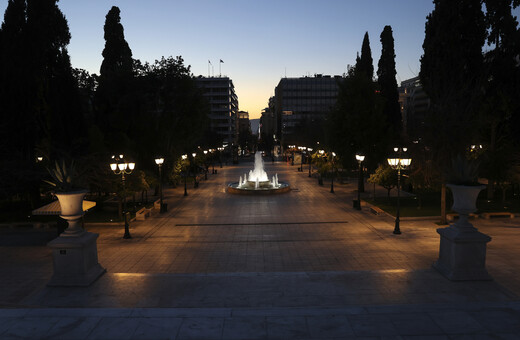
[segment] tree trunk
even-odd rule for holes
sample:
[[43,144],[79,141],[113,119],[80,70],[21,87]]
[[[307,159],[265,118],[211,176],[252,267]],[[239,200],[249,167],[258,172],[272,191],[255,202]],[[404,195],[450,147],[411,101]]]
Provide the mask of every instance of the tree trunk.
[[446,213],[446,185],[443,180],[443,183],[441,187],[441,210],[440,223],[443,224],[447,224]]

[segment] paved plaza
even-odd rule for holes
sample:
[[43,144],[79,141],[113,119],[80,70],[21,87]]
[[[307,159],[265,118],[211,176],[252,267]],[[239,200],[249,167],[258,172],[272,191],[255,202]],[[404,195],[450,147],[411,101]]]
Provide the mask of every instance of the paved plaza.
[[108,272],[89,287],[46,287],[52,273],[51,249],[44,246],[0,247],[0,338],[127,339],[347,339],[361,338],[430,339],[489,338],[520,339],[520,219],[475,220],[474,225],[494,239],[488,244],[487,267],[494,280],[482,282],[450,282],[430,266],[438,257],[439,240],[434,219],[402,219],[400,236],[392,234],[394,222],[392,217],[372,214],[366,205],[360,212],[351,208],[357,182],[335,183],[335,193],[330,193],[330,182],[320,187],[315,179],[283,162],[266,163],[266,172],[290,183],[293,191],[280,195],[258,196],[231,195],[225,192],[226,185],[253,167],[252,163],[244,162],[239,165],[221,167],[196,189],[189,187],[187,197],[183,196],[183,187],[164,190],[169,212],[131,223],[132,240],[124,240],[122,225],[86,225],[87,230],[98,234],[98,261]]

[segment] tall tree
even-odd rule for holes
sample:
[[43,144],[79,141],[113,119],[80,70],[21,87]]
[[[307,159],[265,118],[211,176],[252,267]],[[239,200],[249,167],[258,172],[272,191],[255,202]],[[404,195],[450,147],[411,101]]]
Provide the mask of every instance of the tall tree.
[[77,82],[74,77],[67,48],[71,38],[66,18],[57,6],[57,0],[27,0],[27,34],[32,40],[30,47],[32,76],[34,80],[34,98],[36,118],[40,121],[41,137],[37,146],[43,152],[48,154],[49,158],[55,158],[78,156],[82,151],[84,128]]
[[374,71],[373,62],[370,46],[369,37],[368,32],[366,32],[363,39],[361,51],[361,56],[356,58],[356,72],[365,75],[368,79],[372,80]]
[[402,120],[399,102],[399,95],[397,87],[394,42],[391,26],[385,26],[381,34],[380,39],[382,46],[381,56],[379,60],[377,73],[378,77],[378,83],[381,95],[384,100],[384,104],[383,113],[392,131],[392,139],[394,143],[399,144],[401,138],[402,126]]
[[372,80],[367,78],[365,72],[358,72],[356,68],[351,68],[346,78],[339,85],[338,96],[336,107],[331,111],[328,121],[328,130],[326,135],[329,139],[327,142],[330,146],[344,161],[344,166],[355,166],[355,154],[360,151],[367,156],[365,164],[370,168],[375,168],[384,157],[387,152],[388,138],[388,128],[382,112],[382,100],[376,91],[376,85]]
[[13,162],[11,168],[14,177],[9,180],[19,186],[20,190],[37,191],[39,178],[34,178],[29,172],[36,173],[35,168],[36,154],[49,158],[75,154],[81,149],[82,127],[82,117],[77,94],[77,83],[73,76],[67,49],[70,38],[67,21],[57,5],[57,0],[11,0],[8,5],[1,31],[1,61],[0,72],[2,76],[0,83],[1,102],[5,109],[2,130],[8,131],[3,150],[9,154],[7,158]]
[[490,50],[485,53],[485,61],[488,80],[485,85],[485,93],[484,102],[482,107],[486,121],[482,143],[486,145],[484,166],[485,174],[488,179],[488,199],[493,198],[495,182],[504,182],[508,180],[508,175],[513,164],[511,156],[517,154],[514,150],[520,146],[519,130],[520,118],[520,85],[518,80],[520,75],[517,58],[520,53],[520,47],[518,23],[511,10],[517,6],[520,2],[511,0],[484,0],[486,11],[486,23],[489,34],[487,40]]
[[[486,29],[480,0],[462,0],[458,1],[444,0],[434,0],[434,10],[427,17],[425,33],[425,39],[423,45],[424,53],[421,59],[420,79],[425,91],[429,96],[431,105],[426,120],[424,135],[425,143],[432,152],[433,163],[439,167],[441,174],[448,166],[450,161],[455,155],[464,153],[472,142],[478,129],[477,125],[480,121],[477,114],[481,92],[483,59],[482,50],[486,35]],[[446,190],[444,180],[442,177],[441,208],[442,222],[446,222],[445,217],[446,211],[445,202]]]
[[120,9],[114,5],[109,11],[106,17],[104,28],[105,47],[102,53],[103,59],[100,70],[99,85],[96,95],[96,115],[95,124],[103,133],[107,141],[109,149],[113,152],[125,152],[129,147],[129,142],[127,134],[130,124],[134,118],[131,115],[132,111],[125,111],[122,106],[129,107],[132,100],[131,94],[133,83],[133,62],[131,49],[125,39],[124,34],[124,29],[121,23]]

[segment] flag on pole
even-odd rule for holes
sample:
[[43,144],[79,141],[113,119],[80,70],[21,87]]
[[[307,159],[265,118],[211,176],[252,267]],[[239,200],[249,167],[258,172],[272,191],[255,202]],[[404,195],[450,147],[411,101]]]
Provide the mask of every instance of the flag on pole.
[[224,63],[225,62],[221,59],[220,58],[220,63]]
[[208,61],[208,62],[211,66],[211,61],[209,60]]

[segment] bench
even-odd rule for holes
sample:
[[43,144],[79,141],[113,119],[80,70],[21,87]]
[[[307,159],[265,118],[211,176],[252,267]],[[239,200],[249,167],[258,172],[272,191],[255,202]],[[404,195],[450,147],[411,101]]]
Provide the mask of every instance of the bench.
[[[447,216],[446,217],[447,221],[451,222],[455,220],[455,219],[459,217],[459,214],[455,213],[449,213],[445,215]],[[478,216],[477,214],[471,213],[469,214],[469,218],[477,218]]]
[[493,216],[498,217],[506,217],[513,218],[515,217],[514,213],[506,212],[485,212],[487,213],[482,213],[481,216],[482,217],[485,219],[489,219]]
[[370,209],[370,211],[376,215],[384,214],[385,212],[380,208],[376,206],[371,206]]
[[154,201],[153,205],[154,209],[155,209],[159,210],[160,208],[160,199],[159,199],[155,201]]
[[140,209],[136,212],[136,220],[145,220],[146,218],[147,217],[151,216],[151,209],[148,209],[144,207]]

